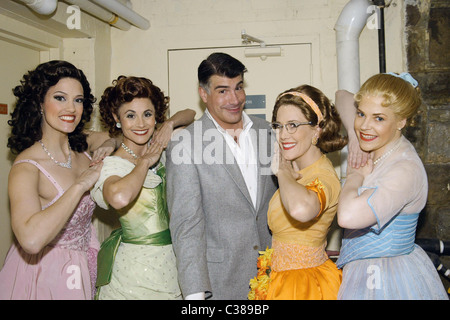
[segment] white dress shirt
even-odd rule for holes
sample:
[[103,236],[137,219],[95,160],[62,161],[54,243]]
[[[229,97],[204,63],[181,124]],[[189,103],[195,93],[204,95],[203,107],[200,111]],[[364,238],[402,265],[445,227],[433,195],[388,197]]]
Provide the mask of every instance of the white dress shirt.
[[256,144],[256,137],[255,132],[251,130],[253,123],[249,117],[245,112],[242,112],[243,128],[239,135],[239,144],[235,141],[231,131],[223,129],[215,120],[211,115],[207,109],[206,114],[213,122],[218,130],[223,136],[239,167],[245,181],[254,206],[256,209],[257,189],[257,184],[258,178],[256,150],[255,146]]

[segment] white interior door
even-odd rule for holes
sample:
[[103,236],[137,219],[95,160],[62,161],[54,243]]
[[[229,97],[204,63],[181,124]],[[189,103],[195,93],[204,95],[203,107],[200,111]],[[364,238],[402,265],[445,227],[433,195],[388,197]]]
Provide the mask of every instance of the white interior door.
[[169,92],[171,114],[188,107],[195,110],[197,119],[203,114],[204,108],[198,94],[197,69],[202,60],[206,59],[208,55],[214,52],[223,52],[229,54],[242,62],[248,70],[244,77],[245,89],[247,96],[247,100],[254,98],[259,102],[255,105],[247,102],[246,113],[260,115],[270,122],[272,115],[273,105],[278,94],[287,89],[303,84],[311,84],[312,70],[311,43],[281,44],[281,56],[268,56],[264,61],[259,57],[245,57],[245,46],[233,47],[185,49],[168,50]]

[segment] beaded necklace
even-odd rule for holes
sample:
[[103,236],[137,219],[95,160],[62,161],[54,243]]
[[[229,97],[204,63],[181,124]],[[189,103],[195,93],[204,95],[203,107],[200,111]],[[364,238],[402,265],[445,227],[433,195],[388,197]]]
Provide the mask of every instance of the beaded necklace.
[[400,143],[400,138],[395,145],[388,151],[381,156],[377,158],[377,159],[373,161],[374,166],[375,165],[379,162],[386,158],[388,156],[399,147]]
[[128,153],[135,159],[139,158],[138,157],[133,151],[122,142],[121,145],[124,150]]
[[68,143],[69,154],[67,162],[60,162],[55,159],[45,146],[41,140],[39,140],[40,143],[43,149],[53,162],[61,167],[70,169],[72,168],[72,164],[71,151],[70,144]]
[[[133,151],[122,142],[121,147],[128,153],[136,160],[138,157]],[[159,162],[150,168],[149,169],[156,174],[158,168]]]

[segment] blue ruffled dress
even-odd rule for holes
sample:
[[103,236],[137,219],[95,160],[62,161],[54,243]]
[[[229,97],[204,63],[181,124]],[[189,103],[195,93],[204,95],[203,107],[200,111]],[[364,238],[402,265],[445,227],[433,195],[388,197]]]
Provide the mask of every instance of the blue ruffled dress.
[[396,299],[407,300],[448,300],[448,295],[433,264],[424,250],[414,243],[418,218],[426,203],[428,190],[427,177],[424,167],[414,148],[406,138],[401,137],[399,148],[376,166],[371,174],[366,177],[359,192],[366,190],[373,192],[367,201],[377,220],[377,224],[368,228],[357,230],[345,230],[339,258],[337,262],[338,268],[343,268],[343,280],[338,295],[338,299],[345,300],[363,300],[367,299],[382,300],[392,300]]

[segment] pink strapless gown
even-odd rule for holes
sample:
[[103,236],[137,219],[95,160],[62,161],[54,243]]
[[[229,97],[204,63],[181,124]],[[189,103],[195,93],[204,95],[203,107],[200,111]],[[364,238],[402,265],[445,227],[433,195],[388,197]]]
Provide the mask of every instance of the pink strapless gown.
[[[4,266],[0,273],[0,299],[41,300],[56,299],[61,300],[84,299],[92,299],[95,293],[97,254],[99,247],[99,243],[91,221],[92,215],[95,208],[95,204],[88,193],[82,198],[73,214],[64,227],[53,241],[37,254],[30,254],[25,252],[15,240],[6,257]],[[55,198],[47,207],[59,198],[64,192],[57,182],[37,163],[31,160],[24,160],[36,166],[45,174],[58,190],[58,194]]]

